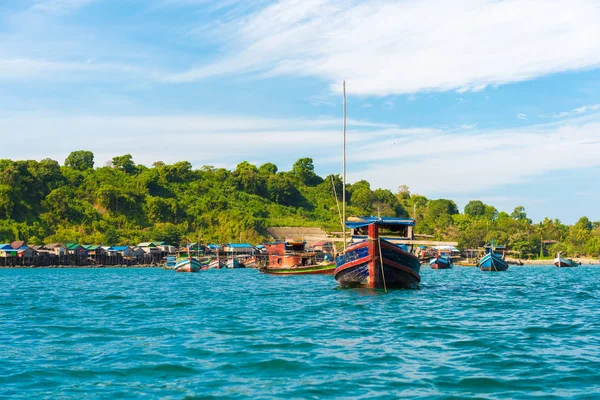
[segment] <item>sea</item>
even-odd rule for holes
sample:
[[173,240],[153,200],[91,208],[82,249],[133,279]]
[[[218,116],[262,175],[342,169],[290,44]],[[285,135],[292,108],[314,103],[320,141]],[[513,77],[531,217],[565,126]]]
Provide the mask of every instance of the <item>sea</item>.
[[600,267],[556,268],[552,266],[511,267],[507,272],[488,273],[462,266],[449,270],[422,269],[420,289],[391,291],[339,288],[332,276],[268,276],[256,270],[211,270],[189,275],[158,269],[0,269],[0,398],[21,399],[41,398],[294,399],[346,398],[351,399],[430,398],[530,399],[600,399]]

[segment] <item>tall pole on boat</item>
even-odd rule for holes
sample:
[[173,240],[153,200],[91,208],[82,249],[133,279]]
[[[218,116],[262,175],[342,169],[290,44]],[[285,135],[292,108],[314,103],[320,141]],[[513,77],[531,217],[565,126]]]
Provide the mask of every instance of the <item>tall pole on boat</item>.
[[343,84],[343,191],[342,195],[343,205],[342,204],[343,210],[343,230],[344,250],[347,244],[346,235],[346,229],[345,225],[346,215],[346,85],[344,79]]

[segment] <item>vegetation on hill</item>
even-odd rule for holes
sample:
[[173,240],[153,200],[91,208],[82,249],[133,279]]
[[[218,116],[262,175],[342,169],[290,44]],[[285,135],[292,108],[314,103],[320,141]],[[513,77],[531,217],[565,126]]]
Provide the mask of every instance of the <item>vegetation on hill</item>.
[[[331,231],[341,231],[340,216],[333,191],[341,198],[342,182],[339,175],[330,175],[323,178],[315,174],[312,158],[302,158],[295,163],[290,171],[279,171],[276,165],[269,162],[258,167],[243,161],[233,171],[206,166],[196,170],[186,161],[169,165],[159,161],[149,168],[135,163],[131,155],[116,156],[107,166],[94,168],[94,154],[89,151],[75,151],[69,155],[62,167],[56,160],[24,161],[0,160],[0,243],[20,239],[32,244],[55,242],[95,243],[109,245],[159,240],[177,244],[200,239],[205,242],[247,241],[257,243],[267,239],[266,228],[272,226],[316,226]],[[518,207],[509,215],[477,200],[469,202],[461,214],[453,201],[446,199],[428,199],[422,195],[412,194],[406,186],[400,187],[397,194],[385,189],[372,189],[369,183],[363,180],[347,186],[348,215],[416,216],[416,233],[430,235],[432,239],[458,241],[461,248],[476,248],[495,238],[497,243],[505,244],[526,258],[562,251],[571,256],[580,255],[598,256],[600,252],[600,222],[593,223],[583,216],[573,227],[548,218],[540,223],[532,224],[523,207]]]

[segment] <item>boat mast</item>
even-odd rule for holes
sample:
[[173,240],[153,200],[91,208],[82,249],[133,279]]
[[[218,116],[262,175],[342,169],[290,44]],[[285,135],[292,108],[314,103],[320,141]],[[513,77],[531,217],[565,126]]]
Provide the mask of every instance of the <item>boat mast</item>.
[[346,215],[346,85],[344,79],[343,84],[343,191],[342,195],[343,205],[343,230],[344,250],[347,244],[346,235],[346,229],[345,225]]

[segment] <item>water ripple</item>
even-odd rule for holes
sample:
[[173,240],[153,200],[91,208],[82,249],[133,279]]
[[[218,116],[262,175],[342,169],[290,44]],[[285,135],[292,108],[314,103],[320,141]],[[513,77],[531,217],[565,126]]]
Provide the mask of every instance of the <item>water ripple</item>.
[[0,397],[22,398],[137,397],[184,398],[327,398],[388,399],[392,397],[436,398],[594,398],[600,396],[600,347],[599,268],[585,267],[571,269],[514,267],[501,274],[482,273],[474,268],[458,268],[448,271],[424,270],[420,290],[380,291],[338,288],[330,276],[284,277],[263,276],[254,270],[222,270],[191,274],[175,274],[170,271],[132,269],[0,270]]

